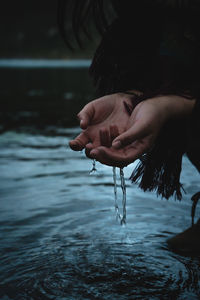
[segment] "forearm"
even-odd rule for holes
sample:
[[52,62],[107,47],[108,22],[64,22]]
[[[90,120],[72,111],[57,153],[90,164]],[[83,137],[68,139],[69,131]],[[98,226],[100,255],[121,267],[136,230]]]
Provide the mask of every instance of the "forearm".
[[157,100],[157,105],[162,107],[165,114],[168,119],[186,118],[191,115],[192,112],[195,104],[196,99],[189,99],[181,96],[173,95],[168,95],[166,96],[162,96],[157,98],[155,101]]
[[132,99],[132,109],[134,109],[136,105],[140,103],[143,101],[147,101],[153,105],[154,106],[155,104],[157,108],[160,112],[162,117],[167,120],[169,119],[186,118],[191,115],[192,112],[195,105],[196,100],[191,97],[185,96],[180,96],[176,94],[161,94],[151,93],[148,95],[144,94],[140,91],[136,90],[130,90],[126,93],[133,95]]

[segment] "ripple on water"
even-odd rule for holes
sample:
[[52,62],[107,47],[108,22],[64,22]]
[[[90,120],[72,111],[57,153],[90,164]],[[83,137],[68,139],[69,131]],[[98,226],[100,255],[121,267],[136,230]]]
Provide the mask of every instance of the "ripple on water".
[[[9,280],[1,280],[1,293],[5,290],[8,296],[12,298],[13,286],[17,293],[18,297],[12,299],[21,299],[29,297],[33,299],[70,299],[188,299],[184,297],[189,294],[192,299],[198,299],[196,293],[199,289],[199,259],[185,258],[172,254],[166,249],[164,250],[152,245],[144,245],[144,243],[129,244],[123,243],[118,244],[113,242],[107,243],[103,240],[91,243],[86,243],[92,238],[89,236],[77,234],[71,237],[71,241],[57,234],[51,240],[47,239],[32,249],[27,248],[19,250],[13,249],[10,259],[15,259],[15,267],[9,267],[4,274],[10,277]],[[24,261],[19,258],[24,256]]]
[[[14,133],[7,133],[0,136],[0,194],[1,198],[0,217],[0,253],[1,257],[0,276],[0,299],[68,299],[139,299],[143,300],[156,299],[168,299],[189,300],[200,298],[199,270],[200,258],[184,257],[170,252],[166,245],[166,240],[174,234],[183,230],[190,225],[190,198],[192,193],[197,191],[199,178],[185,158],[182,179],[187,191],[182,203],[157,199],[153,193],[142,193],[135,185],[127,184],[127,226],[121,227],[115,218],[112,172],[111,168],[97,164],[97,170],[95,174],[89,175],[92,163],[81,153],[73,152],[66,148],[67,141],[77,133],[77,129],[66,129],[66,137],[60,135],[48,136]],[[125,169],[126,181],[130,175],[133,165]],[[118,193],[118,202],[121,211],[121,202],[122,194]]]

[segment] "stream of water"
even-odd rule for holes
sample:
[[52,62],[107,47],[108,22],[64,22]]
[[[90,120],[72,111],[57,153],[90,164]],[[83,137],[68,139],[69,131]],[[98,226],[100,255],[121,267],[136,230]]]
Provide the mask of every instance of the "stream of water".
[[116,219],[119,220],[121,225],[125,225],[126,223],[126,186],[123,169],[120,168],[120,179],[121,183],[122,197],[122,208],[123,212],[124,213],[120,214],[119,204],[118,206],[117,189],[117,180],[116,167],[113,167],[113,176],[114,194],[114,203],[116,215]]

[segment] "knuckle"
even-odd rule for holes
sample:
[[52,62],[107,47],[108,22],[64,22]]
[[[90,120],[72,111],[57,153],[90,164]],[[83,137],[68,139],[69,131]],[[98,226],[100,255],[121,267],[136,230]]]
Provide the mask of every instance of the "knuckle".
[[78,120],[80,120],[81,114],[82,113],[78,113],[76,116]]

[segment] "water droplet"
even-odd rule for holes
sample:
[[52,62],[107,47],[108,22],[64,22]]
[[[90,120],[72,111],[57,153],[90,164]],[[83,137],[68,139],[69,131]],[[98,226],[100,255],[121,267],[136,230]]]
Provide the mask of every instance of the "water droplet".
[[96,161],[97,160],[93,159],[92,168],[89,173],[90,174],[91,174],[97,171],[96,166]]

